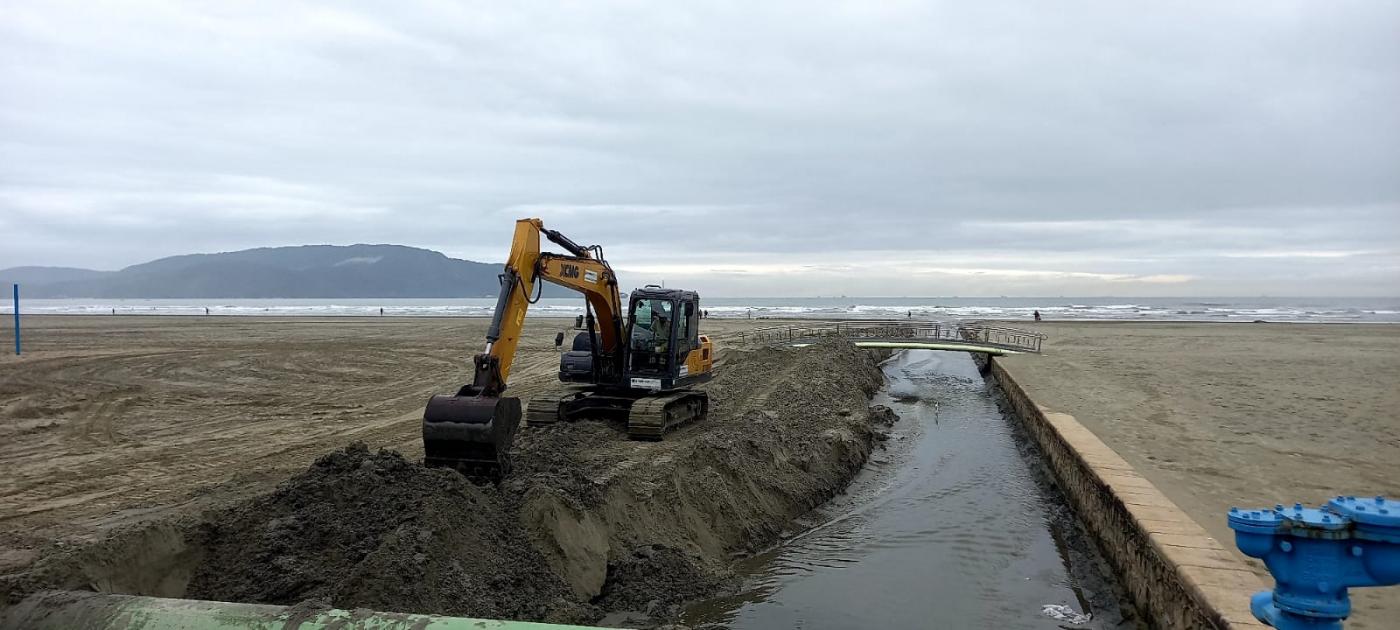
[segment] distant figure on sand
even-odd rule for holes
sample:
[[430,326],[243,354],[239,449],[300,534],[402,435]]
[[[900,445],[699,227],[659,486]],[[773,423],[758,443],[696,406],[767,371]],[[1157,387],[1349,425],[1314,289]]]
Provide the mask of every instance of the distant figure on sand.
[[912,319],[912,310],[909,310],[907,313],[907,319]]
[[1034,321],[1036,322],[1040,322],[1042,321],[1042,317],[1038,309],[1033,312]]
[[207,307],[204,308],[205,312],[205,314],[207,317],[210,313],[210,309]]
[[384,315],[384,308],[382,307],[379,308],[379,313],[381,317]]

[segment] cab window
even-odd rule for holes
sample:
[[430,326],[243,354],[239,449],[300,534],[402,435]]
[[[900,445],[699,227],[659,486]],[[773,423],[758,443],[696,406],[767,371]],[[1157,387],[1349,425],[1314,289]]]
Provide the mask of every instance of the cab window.
[[636,349],[647,349],[660,352],[669,341],[671,322],[673,315],[670,301],[659,299],[638,300],[633,313],[633,328],[631,342],[632,347]]
[[698,313],[693,302],[688,302],[684,304],[684,313],[677,336],[678,340],[678,346],[683,350],[688,350],[697,346],[696,333],[698,329]]

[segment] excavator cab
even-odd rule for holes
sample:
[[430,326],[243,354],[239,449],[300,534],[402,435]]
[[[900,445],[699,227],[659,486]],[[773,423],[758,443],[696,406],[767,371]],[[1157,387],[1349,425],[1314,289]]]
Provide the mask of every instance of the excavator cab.
[[695,292],[649,285],[630,294],[625,371],[626,383],[630,388],[657,391],[674,389],[708,376],[708,367],[711,362],[709,340],[699,335],[699,295]]
[[[699,297],[696,292],[650,286],[634,291],[630,297],[625,337],[627,341],[622,385],[628,388],[654,391],[669,390],[698,380],[703,370],[691,369],[710,364],[709,340],[699,335]],[[588,330],[575,335],[571,349],[563,352],[560,359],[559,380],[566,383],[584,383],[608,385],[594,370],[596,334],[591,330],[592,321]],[[701,355],[692,362],[690,353],[699,351]]]

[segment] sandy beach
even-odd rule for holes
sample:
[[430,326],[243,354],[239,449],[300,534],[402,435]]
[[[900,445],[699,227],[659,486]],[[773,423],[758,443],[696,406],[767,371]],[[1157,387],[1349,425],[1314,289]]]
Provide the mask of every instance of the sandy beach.
[[[1044,323],[1034,327],[1049,336],[1043,356],[1025,355],[1003,359],[1003,364],[1040,405],[1074,416],[1107,443],[1229,549],[1236,549],[1224,515],[1230,506],[1266,506],[1297,501],[1317,504],[1336,494],[1400,494],[1400,326],[1351,325],[1139,323]],[[1376,620],[1400,618],[1400,590],[1361,589],[1353,593],[1357,616],[1347,627],[1385,628]],[[1261,563],[1250,562],[1264,576]]]
[[[0,503],[0,570],[27,564],[55,541],[80,544],[120,526],[185,513],[265,492],[308,466],[317,456],[355,441],[398,450],[411,460],[422,456],[418,422],[429,395],[454,390],[468,375],[466,359],[480,347],[488,320],[454,318],[301,318],[48,316],[28,318],[25,356],[0,355]],[[1049,336],[1044,355],[1010,357],[1004,364],[1041,405],[1076,416],[1231,549],[1223,515],[1230,506],[1321,501],[1336,493],[1400,493],[1400,340],[1400,327],[1380,325],[1045,323],[1036,327]],[[569,331],[573,320],[529,319],[512,380],[512,393],[525,396],[555,381],[555,333]],[[1400,592],[1359,591],[1357,628],[1383,627],[1366,621],[1400,614]],[[776,321],[705,320],[702,330],[717,340],[721,362],[741,331]]]
[[[328,451],[356,440],[421,459],[420,420],[425,402],[431,394],[452,392],[470,377],[469,357],[480,349],[489,320],[481,318],[250,318],[50,316],[26,318],[24,356],[0,355],[0,458],[6,473],[0,477],[0,569],[28,563],[48,541],[81,542],[121,525],[186,511],[267,490]],[[557,331],[571,331],[573,319],[529,319],[512,375],[512,394],[525,395],[554,380],[559,358],[553,342]],[[716,338],[722,360],[725,336],[752,323],[740,320],[706,320],[702,330]]]
[[[632,441],[621,424],[601,418],[528,427],[513,439],[513,471],[498,484],[475,485],[454,471],[421,466],[420,421],[429,394],[454,390],[465,377],[465,355],[479,345],[487,320],[356,318],[272,321],[226,318],[162,319],[119,317],[36,319],[33,354],[0,363],[6,477],[0,487],[0,538],[10,566],[0,572],[0,627],[28,627],[5,616],[5,608],[38,591],[84,589],[219,601],[288,605],[323,598],[342,608],[593,624],[612,614],[634,613],[655,621],[676,617],[685,601],[718,595],[733,557],[766,548],[798,518],[848,484],[894,419],[889,409],[868,406],[883,380],[877,356],[839,340],[802,347],[734,348],[729,332],[748,323],[714,323],[720,371],[696,388],[708,394],[707,418],[672,428],[661,441]],[[556,378],[558,356],[553,341],[573,320],[529,321],[508,392],[527,399]]]

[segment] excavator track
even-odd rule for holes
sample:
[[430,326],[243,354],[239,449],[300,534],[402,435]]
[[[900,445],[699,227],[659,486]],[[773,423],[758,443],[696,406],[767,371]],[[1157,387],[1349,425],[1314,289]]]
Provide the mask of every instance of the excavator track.
[[577,399],[581,393],[580,388],[570,387],[556,387],[541,392],[530,398],[526,406],[525,415],[526,426],[537,427],[553,424],[565,419],[564,409],[568,403]]
[[702,391],[687,390],[668,393],[639,399],[631,406],[628,416],[628,436],[634,440],[659,441],[665,433],[679,426],[702,418],[707,414],[709,401],[708,394]]

